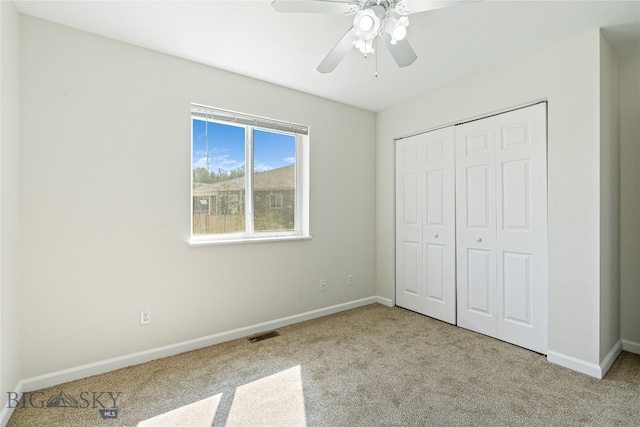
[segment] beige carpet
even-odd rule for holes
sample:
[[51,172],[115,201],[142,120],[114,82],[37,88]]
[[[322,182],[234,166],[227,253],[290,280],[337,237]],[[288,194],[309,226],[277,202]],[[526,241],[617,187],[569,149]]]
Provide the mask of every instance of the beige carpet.
[[[405,310],[375,304],[280,329],[280,336],[256,343],[242,339],[65,384],[42,391],[21,402],[9,422],[9,427],[22,426],[300,425],[316,426],[441,425],[485,425],[489,426],[538,425],[640,426],[640,355],[623,352],[602,381],[550,364],[544,356]],[[48,400],[58,407],[46,407]]]

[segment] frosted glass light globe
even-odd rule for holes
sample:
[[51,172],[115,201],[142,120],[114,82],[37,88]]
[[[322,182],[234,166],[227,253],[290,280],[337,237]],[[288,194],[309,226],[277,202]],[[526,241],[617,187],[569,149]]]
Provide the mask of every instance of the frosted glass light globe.
[[392,35],[395,40],[402,40],[406,37],[407,33],[407,28],[401,25],[399,25],[395,27],[395,28]]
[[364,16],[363,15],[359,22],[359,29],[364,32],[368,32],[372,29],[374,25],[374,21],[372,17],[367,15]]

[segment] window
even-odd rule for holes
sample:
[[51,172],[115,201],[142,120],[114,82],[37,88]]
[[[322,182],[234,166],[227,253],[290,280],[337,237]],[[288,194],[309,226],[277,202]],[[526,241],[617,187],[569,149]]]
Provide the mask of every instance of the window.
[[308,154],[309,134],[308,127],[280,121],[193,104],[191,111],[192,129],[191,244],[220,242],[308,238]]
[[283,194],[281,193],[277,193],[275,194],[271,194],[270,197],[270,208],[273,209],[282,209],[283,207]]

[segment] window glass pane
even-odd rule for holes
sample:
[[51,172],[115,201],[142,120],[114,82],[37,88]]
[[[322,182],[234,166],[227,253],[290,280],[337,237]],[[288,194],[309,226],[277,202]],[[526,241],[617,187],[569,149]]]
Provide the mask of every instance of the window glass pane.
[[193,235],[210,234],[245,232],[245,129],[241,127],[193,119],[193,156],[192,160],[193,180]]
[[287,231],[295,229],[295,200],[296,136],[259,130],[254,130],[253,135],[254,163],[253,167],[254,171],[253,179],[254,229],[258,231]]

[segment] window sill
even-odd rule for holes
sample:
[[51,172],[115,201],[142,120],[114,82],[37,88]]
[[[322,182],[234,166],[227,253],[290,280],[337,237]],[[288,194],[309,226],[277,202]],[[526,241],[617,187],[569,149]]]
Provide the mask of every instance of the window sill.
[[245,237],[233,239],[192,239],[188,240],[188,246],[205,246],[218,245],[237,244],[250,243],[269,242],[290,241],[311,240],[313,236],[307,235],[303,236],[294,235],[290,236],[272,236],[250,237]]

